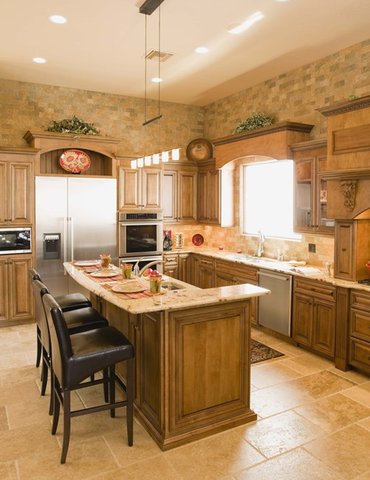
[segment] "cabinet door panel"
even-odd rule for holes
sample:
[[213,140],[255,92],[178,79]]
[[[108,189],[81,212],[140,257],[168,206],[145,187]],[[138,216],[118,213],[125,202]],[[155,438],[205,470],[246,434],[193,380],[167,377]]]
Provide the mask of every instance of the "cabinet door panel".
[[10,163],[10,206],[9,217],[12,223],[21,224],[28,224],[32,222],[33,200],[32,165],[27,163]]
[[121,168],[119,172],[119,209],[135,208],[139,208],[139,186],[139,171]]
[[21,258],[23,259],[11,260],[8,266],[9,270],[10,303],[10,311],[9,320],[19,320],[31,317],[32,315],[32,301],[31,290],[28,273],[31,267],[31,259]]
[[1,162],[0,165],[0,224],[2,223],[6,223],[6,220],[9,218],[7,214],[7,196],[8,189],[6,177],[7,165],[5,162]]
[[219,198],[220,194],[220,184],[219,171],[215,170],[209,171],[208,180],[208,190],[207,197],[208,203],[207,207],[208,213],[208,221],[211,223],[220,223],[220,202]]
[[190,283],[191,283],[190,266],[190,255],[188,254],[179,254],[178,259],[178,279],[185,282]]
[[208,183],[207,179],[208,175],[207,172],[199,172],[198,177],[198,202],[197,206],[198,216],[198,221],[207,221],[208,219],[207,204],[209,203],[207,199],[208,191],[208,187],[207,189]]
[[309,297],[302,295],[298,295],[296,294],[294,298],[294,306],[293,329],[293,338],[297,343],[308,346],[311,346],[312,332],[313,308],[313,300]]
[[178,220],[177,184],[178,178],[177,172],[173,171],[165,171],[163,177],[163,219],[165,223],[169,222],[173,222]]
[[185,221],[196,221],[196,173],[190,172],[179,172],[179,195],[178,199],[179,203],[179,216],[180,220]]
[[335,332],[335,306],[333,304],[319,300],[315,300],[314,305],[314,313],[312,341],[312,347],[316,350],[332,357],[334,356]]
[[0,260],[0,321],[7,320],[8,318],[8,295],[9,297],[8,288],[7,269],[6,260]]
[[155,210],[161,208],[162,202],[162,173],[160,169],[146,169],[142,171],[142,183],[141,187],[142,193],[142,204],[146,209],[151,210]]
[[336,277],[348,280],[353,280],[354,275],[353,256],[353,227],[352,222],[337,222],[335,229],[335,277]]

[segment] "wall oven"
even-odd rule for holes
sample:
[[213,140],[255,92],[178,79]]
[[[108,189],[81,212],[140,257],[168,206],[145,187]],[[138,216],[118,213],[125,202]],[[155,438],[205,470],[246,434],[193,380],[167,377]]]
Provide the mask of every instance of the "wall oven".
[[151,256],[150,257],[161,255],[163,250],[163,218],[161,212],[139,212],[135,213],[119,213],[119,258]]
[[32,253],[32,241],[31,228],[27,228],[23,227],[19,228],[6,227],[4,228],[0,228],[0,255]]

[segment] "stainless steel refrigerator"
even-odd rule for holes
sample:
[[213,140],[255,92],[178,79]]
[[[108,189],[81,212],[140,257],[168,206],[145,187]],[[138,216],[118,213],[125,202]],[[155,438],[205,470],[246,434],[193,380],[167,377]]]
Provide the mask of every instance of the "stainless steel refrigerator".
[[48,287],[52,294],[59,295],[78,291],[87,293],[64,272],[63,265],[64,261],[98,259],[100,253],[109,253],[114,260],[117,256],[116,241],[116,207],[117,185],[115,179],[94,178],[48,177],[36,177],[36,254],[37,268],[43,281]]

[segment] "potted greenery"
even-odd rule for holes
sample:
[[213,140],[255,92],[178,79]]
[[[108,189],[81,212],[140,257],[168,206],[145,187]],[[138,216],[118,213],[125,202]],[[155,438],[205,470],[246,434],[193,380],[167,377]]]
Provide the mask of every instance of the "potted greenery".
[[47,131],[51,132],[68,133],[73,133],[77,136],[84,135],[96,135],[100,133],[98,129],[92,124],[85,122],[74,115],[69,119],[64,119],[60,121],[54,121],[48,126]]
[[271,125],[274,121],[274,117],[266,115],[262,113],[255,113],[243,121],[238,124],[233,133],[241,133],[241,132],[253,130]]

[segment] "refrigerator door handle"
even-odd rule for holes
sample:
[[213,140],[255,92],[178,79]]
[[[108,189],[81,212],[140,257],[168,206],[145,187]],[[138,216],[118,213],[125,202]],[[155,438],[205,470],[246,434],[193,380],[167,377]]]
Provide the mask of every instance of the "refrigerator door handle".
[[70,244],[71,256],[71,260],[69,261],[73,262],[74,260],[74,226],[73,217],[70,217]]
[[67,217],[63,217],[63,262],[66,262],[67,260]]

